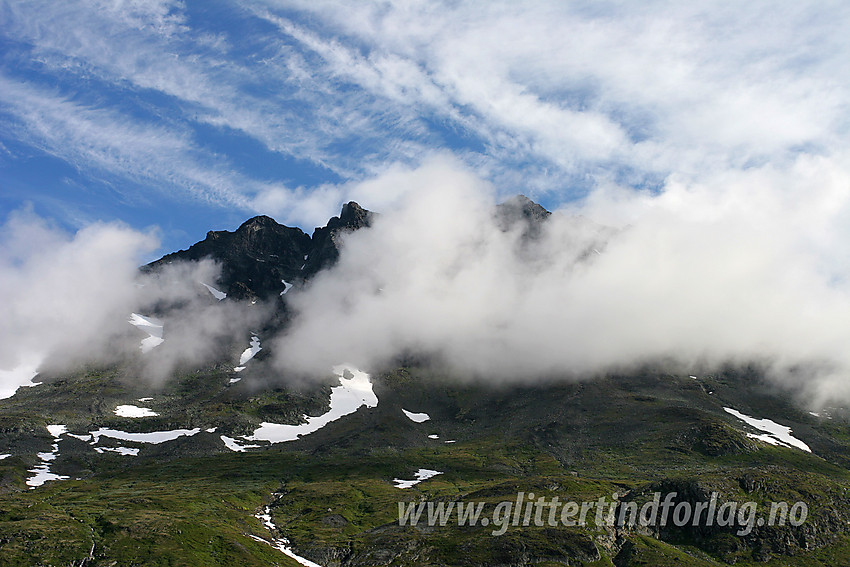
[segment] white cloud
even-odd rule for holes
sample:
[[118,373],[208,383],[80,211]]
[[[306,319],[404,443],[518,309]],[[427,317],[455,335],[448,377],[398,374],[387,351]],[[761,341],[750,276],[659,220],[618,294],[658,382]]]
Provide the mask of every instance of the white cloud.
[[[299,315],[290,333],[274,345],[283,367],[318,371],[340,357],[367,368],[381,366],[408,352],[429,353],[458,372],[505,380],[551,375],[585,376],[651,362],[676,362],[680,369],[755,361],[771,366],[774,379],[788,379],[797,365],[817,366],[792,384],[819,399],[850,396],[850,361],[845,346],[850,336],[850,297],[846,230],[831,230],[844,225],[850,210],[850,173],[840,160],[804,157],[783,169],[768,167],[718,177],[698,186],[671,182],[658,196],[629,194],[624,204],[614,191],[596,193],[583,205],[555,214],[541,240],[521,246],[518,230],[502,233],[491,220],[492,188],[453,162],[439,159],[397,178],[413,189],[371,228],[348,236],[339,265],[318,277],[310,288],[292,298]],[[615,232],[586,219],[595,217],[621,221]]]
[[107,346],[107,339],[125,329],[127,316],[126,307],[132,304],[137,263],[142,254],[150,252],[157,244],[152,237],[118,225],[94,225],[80,231],[72,238],[50,227],[42,220],[27,212],[13,213],[0,230],[0,294],[3,298],[0,317],[4,322],[0,346],[0,368],[6,370],[34,361],[37,366],[52,355],[64,357],[72,364],[88,357],[101,358]]
[[[404,349],[425,348],[468,370],[505,373],[523,363],[538,369],[591,369],[673,353],[688,360],[766,356],[781,368],[812,359],[838,371],[820,375],[837,393],[843,386],[846,301],[844,286],[848,280],[848,131],[850,6],[836,2],[709,2],[673,5],[667,2],[358,2],[265,0],[221,9],[258,32],[248,40],[233,29],[219,33],[180,2],[28,2],[3,5],[3,27],[9,46],[0,85],[4,134],[67,161],[92,178],[105,173],[150,188],[180,188],[183,194],[309,227],[322,224],[349,197],[388,214],[374,230],[352,236],[344,263],[308,292],[293,343],[305,347],[291,359],[305,367],[338,359],[381,361]],[[554,258],[552,266],[515,257],[513,233],[502,234],[487,221],[494,194],[543,193],[569,211],[622,229],[599,254],[577,264],[575,259],[604,236],[593,224],[554,220],[552,231],[532,252]],[[310,186],[291,187],[268,173],[238,169],[236,151],[219,155],[197,131],[213,125],[231,148],[249,136],[269,150],[323,168],[327,175]],[[189,326],[215,328],[218,311]],[[206,357],[205,346],[190,343],[193,361]],[[445,145],[464,165],[444,160]],[[310,343],[322,332],[329,336],[324,346]]]
[[[141,275],[138,269],[141,258],[159,246],[154,237],[117,224],[96,224],[69,235],[28,211],[13,212],[0,228],[0,317],[3,322],[0,339],[0,393],[10,395],[33,375],[30,371],[59,372],[74,370],[81,364],[135,360],[137,375],[159,381],[179,368],[192,368],[220,357],[234,344],[241,345],[252,328],[268,314],[267,306],[215,301],[200,282],[217,282],[218,268],[211,262],[169,265],[157,274]],[[158,315],[164,323],[164,342],[149,352],[141,354],[138,341],[146,335],[127,322],[132,312]]]
[[[252,171],[228,180],[220,169],[196,181],[196,195],[217,198],[225,185],[236,186],[260,212],[282,215],[297,209],[287,220],[309,224],[332,213],[349,195],[329,196],[357,181],[380,175],[391,162],[412,166],[447,146],[504,194],[522,190],[548,195],[550,202],[564,201],[611,180],[630,185],[657,184],[671,174],[697,182],[717,171],[793,161],[799,152],[822,156],[847,149],[846,99],[850,98],[850,82],[844,69],[850,50],[846,32],[850,9],[839,3],[713,2],[672,6],[663,2],[529,2],[393,2],[267,1],[223,6],[217,16],[196,15],[179,2],[30,2],[7,6],[5,31],[16,43],[9,60],[57,79],[64,92],[81,91],[81,100],[101,101],[91,112],[109,112],[119,131],[128,124],[126,146],[148,147],[138,139],[139,117],[102,101],[98,89],[127,94],[163,117],[155,135],[183,143],[181,161],[199,177],[211,163],[229,162],[189,134],[197,124],[212,125],[236,144],[244,134],[274,151],[323,168],[344,180],[334,189],[319,179],[313,204],[298,206],[313,188],[295,189]],[[230,18],[236,25],[212,32],[207,17]],[[135,175],[135,153],[132,158],[115,159],[115,168]],[[93,159],[82,138],[69,140],[77,153]],[[15,118],[32,121],[34,115],[13,104]],[[254,32],[247,39],[235,30],[249,24]]]
[[[847,7],[837,4],[750,2],[742,5],[719,2],[674,6],[667,3],[501,3],[365,2],[343,9],[338,2],[268,2],[268,6],[296,7],[314,13],[333,35],[327,39],[305,33],[304,45],[322,55],[332,75],[343,76],[392,103],[427,107],[443,117],[471,129],[488,144],[487,153],[498,160],[496,175],[509,175],[519,160],[550,163],[550,187],[558,187],[557,177],[624,167],[662,176],[676,171],[698,175],[723,167],[738,167],[767,159],[784,158],[801,147],[846,146],[845,102],[850,85],[842,71],[850,46],[842,30],[850,19]],[[384,71],[386,61],[417,71],[403,74]]]

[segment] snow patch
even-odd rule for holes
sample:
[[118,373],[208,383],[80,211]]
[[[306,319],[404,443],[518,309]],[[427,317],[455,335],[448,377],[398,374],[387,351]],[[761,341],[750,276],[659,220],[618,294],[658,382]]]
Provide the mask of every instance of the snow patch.
[[140,350],[144,353],[148,352],[157,346],[159,346],[165,340],[159,337],[150,336],[141,340],[140,346]]
[[284,289],[280,293],[281,296],[286,294],[293,286],[294,285],[283,280],[280,281],[284,284]]
[[747,433],[748,437],[754,438],[773,445],[797,448],[806,452],[812,452],[807,444],[791,435],[791,428],[786,426],[781,425],[769,419],[759,419],[748,416],[733,409],[725,406],[724,410],[758,430],[765,432],[765,434],[755,434]]
[[149,397],[142,397],[144,398],[140,398],[136,401],[143,402],[148,402],[153,400],[155,398]]
[[259,448],[259,445],[244,445],[240,444],[237,440],[223,435],[220,436],[220,437],[225,446],[230,450],[236,452],[244,452],[248,449]]
[[152,417],[160,415],[149,408],[140,407],[133,405],[118,405],[114,411],[115,415],[122,417],[133,418]]
[[200,283],[205,286],[208,290],[216,299],[220,301],[226,298],[227,294],[205,283],[201,282]]
[[320,429],[329,423],[358,410],[361,406],[376,407],[378,400],[372,389],[368,374],[345,365],[340,365],[333,368],[333,372],[339,377],[340,385],[332,388],[330,398],[330,411],[318,417],[305,416],[306,423],[298,425],[291,425],[263,422],[259,428],[254,431],[253,435],[244,438],[250,441],[268,441],[272,443],[278,443],[296,440],[300,436],[312,433]]
[[[229,379],[229,384],[233,384],[238,382],[242,379],[238,377],[237,378],[233,378]],[[238,371],[244,370],[244,367],[239,367],[233,370]]]
[[[244,350],[240,357],[239,364],[237,368],[244,369],[244,365],[249,361],[262,349],[260,345],[260,339],[256,336],[252,336],[251,339],[250,346]],[[234,370],[239,371],[235,368]]]
[[200,428],[188,429],[180,429],[168,431],[163,431],[143,433],[130,433],[112,429],[105,428],[101,428],[96,431],[90,432],[93,438],[92,444],[97,444],[102,436],[114,439],[143,443],[157,444],[173,440],[183,436],[193,436],[200,432]]
[[55,474],[50,471],[50,462],[56,459],[59,454],[59,448],[58,444],[61,435],[67,433],[67,427],[64,425],[48,425],[47,430],[54,439],[51,452],[45,453],[38,453],[38,457],[42,460],[42,463],[27,471],[34,474],[26,480],[26,484],[32,489],[42,485],[47,481],[62,480],[66,480],[70,477]]
[[432,434],[427,436],[429,437],[427,438],[432,439],[439,439],[439,436],[435,434]]
[[262,522],[272,535],[272,541],[266,540],[258,536],[250,535],[253,539],[267,544],[280,551],[300,564],[306,567],[322,567],[322,566],[303,557],[299,556],[292,551],[288,539],[281,537],[273,537],[278,530],[271,517],[270,509],[267,505],[262,511],[257,513],[255,517]]
[[53,437],[58,439],[61,435],[67,433],[67,426],[63,425],[47,425],[46,427],[48,431]]
[[71,477],[56,474],[49,471],[49,464],[46,462],[41,465],[39,465],[27,471],[34,474],[26,480],[26,484],[32,489],[42,486],[45,482],[52,481],[69,479]]
[[40,382],[33,382],[33,378],[38,374],[37,368],[40,364],[40,360],[20,364],[11,370],[0,370],[0,399],[8,398],[14,395],[17,391],[19,387],[31,387],[40,385]]
[[11,454],[0,454],[0,460],[3,460],[11,456]]
[[417,413],[411,412],[402,408],[402,412],[412,421],[417,423],[421,423],[430,420],[429,414],[425,413]]
[[136,448],[120,447],[96,447],[95,451],[101,454],[106,451],[113,452],[123,455],[130,456],[137,456],[140,449]]
[[396,488],[405,489],[409,488],[423,481],[443,473],[439,471],[426,469],[419,469],[415,474],[415,479],[411,480],[393,479],[393,483],[395,483]]
[[142,353],[146,353],[153,349],[164,341],[163,336],[163,323],[157,319],[145,317],[136,313],[132,313],[128,322],[150,335],[141,341],[140,348]]

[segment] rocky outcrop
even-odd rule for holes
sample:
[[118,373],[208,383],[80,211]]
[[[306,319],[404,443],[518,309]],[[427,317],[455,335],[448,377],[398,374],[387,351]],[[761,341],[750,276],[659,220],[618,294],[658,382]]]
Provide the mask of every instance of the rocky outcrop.
[[325,227],[316,228],[312,237],[297,228],[284,226],[267,216],[257,216],[246,221],[235,231],[210,231],[204,240],[193,245],[188,249],[170,254],[143,267],[142,271],[154,271],[166,264],[182,261],[197,261],[207,257],[214,260],[222,267],[219,284],[231,299],[273,298],[287,287],[283,282],[290,284],[300,283],[336,262],[344,235],[371,225],[374,214],[351,201],[343,206],[340,216],[331,218]]
[[521,223],[524,236],[531,238],[539,236],[544,222],[553,214],[524,195],[520,194],[515,196],[496,206],[495,219],[498,226],[505,231],[509,230]]
[[235,299],[262,298],[278,295],[284,287],[282,280],[290,282],[300,276],[305,256],[310,252],[311,238],[300,229],[284,226],[266,216],[257,216],[246,221],[235,231],[210,231],[204,240],[195,244],[188,249],[170,254],[144,267],[143,270],[152,271],[164,265],[179,261],[195,261],[210,257],[221,265],[221,276],[219,284],[230,297]]
[[303,274],[306,279],[332,265],[337,261],[344,236],[359,229],[371,226],[375,214],[362,208],[358,203],[352,201],[343,206],[340,216],[331,218],[325,227],[316,228],[312,236],[311,247],[304,266]]
[[[360,229],[370,227],[378,215],[361,207],[358,203],[352,201],[343,205],[339,216],[332,217],[325,226],[316,228],[311,237],[298,228],[284,226],[267,216],[257,216],[246,221],[235,231],[210,231],[205,239],[184,250],[169,254],[143,267],[142,271],[154,271],[167,264],[182,261],[197,261],[207,257],[215,260],[221,267],[221,277],[218,284],[230,299],[265,299],[277,297],[287,287],[283,282],[297,286],[336,263],[347,235]],[[533,239],[539,235],[543,225],[552,213],[523,195],[518,195],[495,207],[494,215],[497,223],[503,230],[510,230],[520,222],[524,236]]]

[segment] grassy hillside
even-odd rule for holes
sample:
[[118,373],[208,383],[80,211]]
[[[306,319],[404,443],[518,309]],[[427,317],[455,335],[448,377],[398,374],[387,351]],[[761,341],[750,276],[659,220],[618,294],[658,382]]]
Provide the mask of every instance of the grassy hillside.
[[[250,536],[273,537],[254,515],[269,504],[280,535],[289,539],[296,553],[325,565],[844,565],[850,555],[847,454],[850,430],[837,409],[831,419],[813,417],[738,372],[695,378],[654,374],[513,387],[458,382],[428,370],[408,367],[373,378],[379,405],[353,413],[300,440],[234,454],[218,438],[249,433],[263,420],[296,424],[302,415],[325,412],[331,382],[297,387],[265,384],[260,366],[233,385],[227,367],[212,367],[180,377],[154,391],[127,376],[127,369],[98,369],[56,379],[0,402],[0,452],[14,455],[0,462],[0,553],[3,565],[296,565],[291,558]],[[585,527],[511,526],[500,536],[492,536],[492,526],[399,526],[397,502],[484,502],[485,515],[520,492],[575,501],[593,501],[614,494],[645,504],[655,491],[679,493],[684,501],[717,492],[721,501],[806,501],[810,515],[802,526],[755,527],[747,536],[734,535],[735,528],[636,528],[596,525],[593,516]],[[88,442],[64,436],[51,470],[72,477],[30,490],[23,484],[40,451],[49,451],[53,440],[44,425],[66,423],[70,433],[83,434],[103,426],[131,432],[200,427],[201,433],[154,446],[122,441],[123,446],[139,448],[138,457],[96,452]],[[724,405],[788,425],[814,452],[771,446],[746,436],[749,427],[723,410]],[[147,396],[158,417],[137,419],[116,417],[114,407]],[[410,479],[420,467],[443,473],[403,491],[393,485],[393,478]],[[431,420],[414,424],[400,409],[429,413]]]

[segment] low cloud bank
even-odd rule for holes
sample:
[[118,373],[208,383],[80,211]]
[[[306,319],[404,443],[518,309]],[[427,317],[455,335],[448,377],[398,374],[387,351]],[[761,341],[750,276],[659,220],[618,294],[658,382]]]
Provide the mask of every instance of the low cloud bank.
[[[196,365],[220,356],[222,345],[237,339],[247,340],[248,328],[264,317],[264,307],[217,302],[199,282],[215,283],[219,269],[211,262],[169,266],[158,274],[141,275],[137,268],[143,258],[159,246],[156,237],[119,224],[95,224],[70,235],[29,211],[18,211],[11,214],[0,228],[0,308],[0,391],[4,397],[12,395],[17,387],[27,383],[35,370],[48,373],[67,371],[88,363],[108,363],[137,358],[136,371],[140,377],[155,380],[163,379],[177,367]],[[164,313],[165,341],[150,353],[142,355],[138,346],[146,334],[127,323],[132,311],[144,314]]]
[[3,323],[0,338],[0,369],[10,370],[24,364],[38,367],[48,364],[48,359],[81,362],[88,357],[102,359],[111,356],[109,338],[126,331],[127,307],[133,305],[136,293],[135,278],[139,258],[156,247],[156,238],[116,224],[91,225],[71,237],[30,212],[20,211],[10,215],[0,230],[0,295],[3,299],[0,314]]
[[582,202],[553,214],[537,239],[525,240],[521,223],[504,232],[491,214],[496,201],[490,187],[451,160],[437,159],[406,174],[404,196],[369,229],[348,235],[339,264],[318,277],[310,288],[292,297],[297,315],[291,330],[274,345],[281,368],[318,372],[340,359],[373,368],[406,353],[426,353],[458,372],[501,380],[523,380],[555,375],[574,377],[628,369],[643,363],[671,362],[685,369],[754,362],[769,366],[771,375],[817,400],[850,397],[849,374],[850,306],[847,227],[850,178],[837,159],[802,157],[784,167],[769,166],[725,174],[688,186],[670,177],[660,192],[636,192],[609,185]]
[[[184,262],[166,265],[155,272],[138,276],[139,288],[135,298],[138,311],[157,314],[164,326],[164,341],[152,351],[136,359],[141,376],[157,383],[162,382],[178,370],[191,371],[206,363],[226,359],[230,354],[238,359],[238,353],[230,351],[236,343],[241,353],[249,338],[270,316],[271,304],[261,303],[220,301],[202,284],[217,284],[220,273],[219,267],[209,259],[198,262]],[[138,332],[133,342],[134,349],[138,350]]]
[[[522,220],[506,228],[493,211],[501,198],[490,185],[448,156],[435,157],[416,169],[392,168],[389,180],[379,177],[351,190],[351,196],[378,194],[385,206],[371,228],[345,235],[339,263],[287,297],[295,317],[282,336],[262,338],[282,376],[322,375],[342,360],[373,371],[409,355],[425,356],[460,376],[475,376],[502,382],[557,377],[575,379],[608,372],[623,372],[648,363],[669,365],[683,372],[703,371],[724,364],[762,364],[774,380],[801,393],[811,404],[850,399],[850,179],[845,157],[801,155],[786,163],[725,172],[686,183],[672,176],[656,191],[638,191],[609,184],[548,218],[536,233]],[[156,275],[139,275],[138,264],[156,245],[155,238],[119,225],[93,225],[69,237],[26,211],[12,214],[0,231],[0,318],[0,381],[16,380],[15,368],[65,369],[80,363],[135,358],[140,376],[160,381],[179,368],[190,368],[228,354],[224,349],[243,343],[270,315],[270,306],[216,300],[200,283],[215,285],[218,268],[209,262],[170,266]],[[138,351],[143,332],[126,323],[130,313],[164,314],[164,342],[145,355]]]

